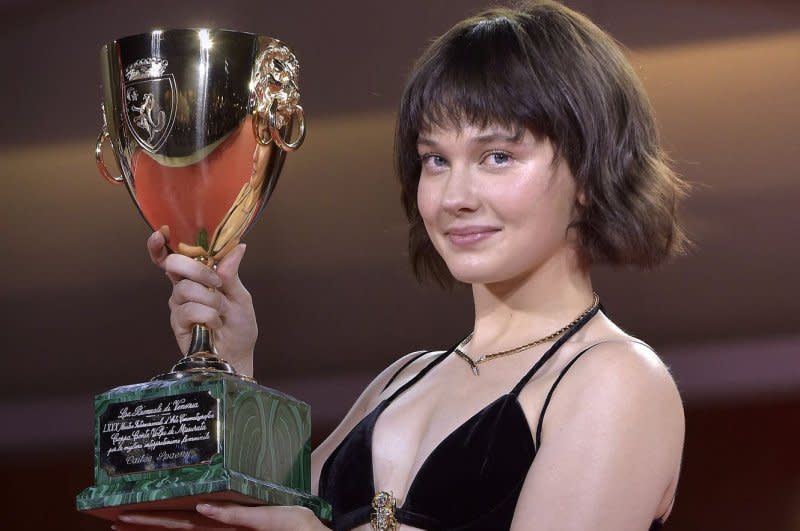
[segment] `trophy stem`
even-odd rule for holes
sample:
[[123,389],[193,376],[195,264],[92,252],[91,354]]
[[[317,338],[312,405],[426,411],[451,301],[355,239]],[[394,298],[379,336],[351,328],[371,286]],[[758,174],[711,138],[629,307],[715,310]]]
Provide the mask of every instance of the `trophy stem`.
[[238,374],[232,366],[223,359],[219,357],[213,344],[213,336],[212,331],[202,324],[194,324],[192,330],[192,337],[188,352],[178,363],[174,365],[170,372],[157,376],[152,380],[175,380],[189,376],[229,374],[248,381],[254,381],[250,377]]
[[213,345],[213,338],[211,330],[202,324],[194,324],[192,330],[192,336],[190,345],[186,356],[192,356],[197,354],[204,353],[215,355],[217,354],[215,347]]

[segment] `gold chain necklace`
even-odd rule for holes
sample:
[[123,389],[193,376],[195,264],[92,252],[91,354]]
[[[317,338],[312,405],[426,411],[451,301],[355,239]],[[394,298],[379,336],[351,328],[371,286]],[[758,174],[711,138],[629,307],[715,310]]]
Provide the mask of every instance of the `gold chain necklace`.
[[461,350],[473,339],[474,332],[471,332],[454,350],[455,353],[469,364],[475,377],[479,375],[478,365],[482,363],[490,361],[494,359],[518,353],[529,349],[533,347],[556,339],[562,335],[588,314],[598,307],[599,303],[599,296],[593,292],[593,301],[591,305],[571,322],[560,329],[544,337],[514,348],[480,356],[476,361]]

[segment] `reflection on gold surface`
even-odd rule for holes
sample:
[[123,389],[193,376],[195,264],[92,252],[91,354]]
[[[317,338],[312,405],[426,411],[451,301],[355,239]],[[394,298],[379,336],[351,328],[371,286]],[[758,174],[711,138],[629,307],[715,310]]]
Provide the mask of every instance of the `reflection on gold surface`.
[[265,192],[265,182],[266,168],[270,152],[275,148],[257,143],[253,153],[253,167],[249,181],[243,186],[233,204],[214,233],[209,251],[214,260],[219,260],[238,244],[241,236],[257,213],[262,197]]

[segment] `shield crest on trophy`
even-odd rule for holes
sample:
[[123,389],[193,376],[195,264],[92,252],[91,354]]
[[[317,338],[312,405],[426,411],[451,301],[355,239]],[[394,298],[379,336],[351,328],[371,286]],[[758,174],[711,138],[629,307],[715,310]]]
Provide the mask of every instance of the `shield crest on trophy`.
[[174,124],[177,107],[175,78],[172,74],[164,75],[167,64],[166,60],[155,58],[138,60],[125,71],[127,81],[124,86],[125,116],[130,132],[144,149],[152,153],[157,152],[166,141]]

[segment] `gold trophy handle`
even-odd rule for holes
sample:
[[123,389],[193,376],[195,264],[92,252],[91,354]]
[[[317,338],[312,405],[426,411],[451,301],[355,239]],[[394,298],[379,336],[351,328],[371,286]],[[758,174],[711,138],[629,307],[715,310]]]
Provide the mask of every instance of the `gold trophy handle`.
[[[296,104],[291,106],[292,116],[292,120],[296,119],[299,123],[299,131],[297,137],[293,142],[283,137],[277,123],[278,102],[275,99],[269,107],[268,118],[269,128],[272,140],[284,151],[288,152],[292,152],[301,146],[305,138],[305,125],[304,114],[302,106]],[[287,137],[291,132],[291,121],[286,127]]]
[[[253,128],[254,134],[259,144],[263,146],[268,146],[273,140],[284,152],[293,152],[301,146],[305,138],[306,132],[304,114],[302,106],[298,105],[292,105],[292,119],[299,123],[299,131],[296,138],[292,141],[281,134],[281,129],[278,123],[278,103],[275,99],[270,106],[267,113],[267,127],[265,128],[263,122],[263,115],[257,111],[253,113]],[[291,130],[287,125],[287,133]],[[267,136],[265,129],[268,129],[269,133]]]
[[[299,148],[304,141],[306,132],[303,108],[299,104],[299,63],[290,49],[274,38],[256,59],[251,88],[251,97],[255,107],[252,112],[252,124],[255,137],[261,146],[266,146],[273,142],[284,152],[292,152]],[[294,121],[298,122],[299,130],[295,139],[291,141],[292,127]]]
[[102,147],[104,140],[110,140],[110,136],[107,130],[104,127],[97,139],[96,148],[96,161],[98,169],[102,177],[112,184],[120,184],[124,181],[122,176],[113,176],[108,170],[103,160]]

